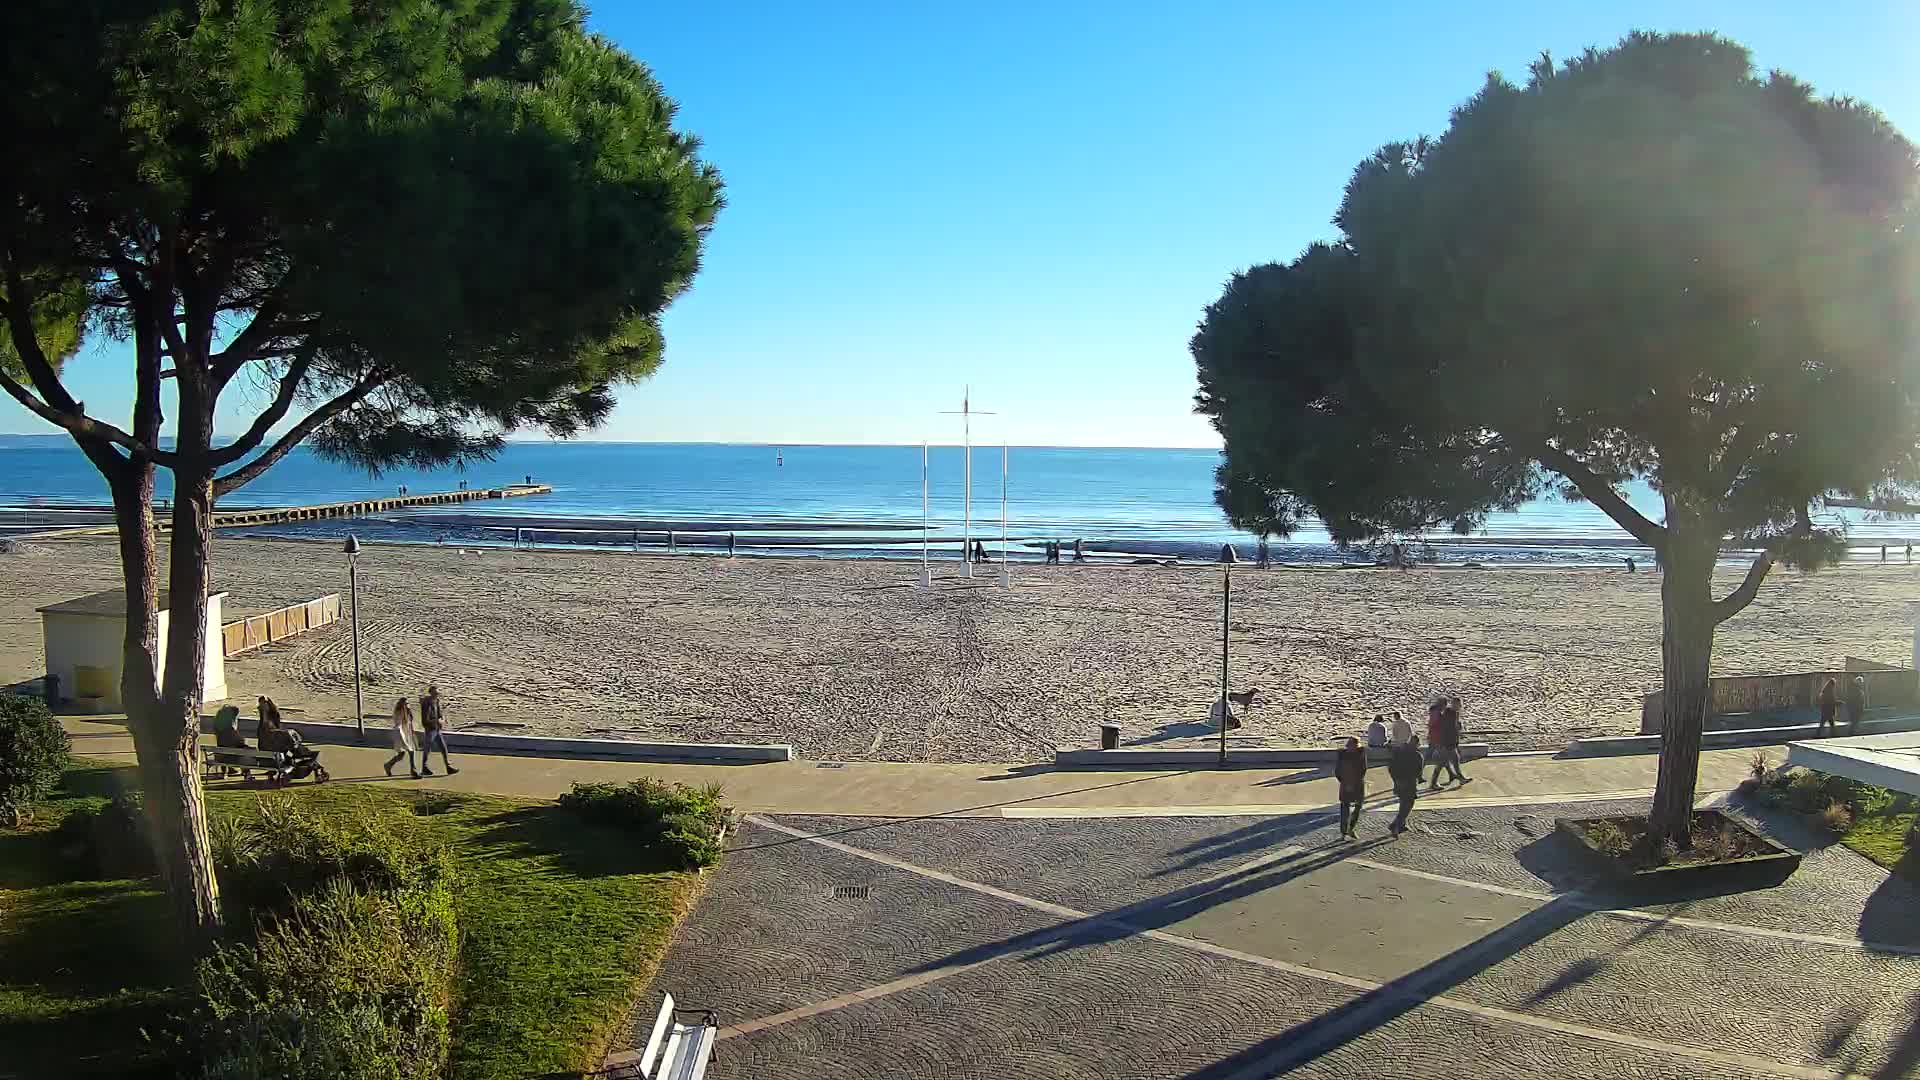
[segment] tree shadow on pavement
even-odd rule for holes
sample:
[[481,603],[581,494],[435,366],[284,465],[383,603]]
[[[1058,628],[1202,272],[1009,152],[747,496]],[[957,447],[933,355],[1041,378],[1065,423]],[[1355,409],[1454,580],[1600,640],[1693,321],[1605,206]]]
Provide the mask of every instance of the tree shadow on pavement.
[[1888,943],[1908,948],[1920,948],[1920,851],[1910,850],[1895,869],[1867,899],[1858,926],[1858,937],[1871,948],[1874,942]]
[[1149,899],[1002,940],[982,944],[912,968],[914,974],[928,973],[1026,952],[1029,960],[1052,956],[1075,949],[1128,938],[1176,924],[1213,907],[1278,886],[1389,842],[1385,836],[1354,844],[1333,844],[1285,853],[1268,862],[1197,882]]
[[1259,819],[1235,829],[1203,837],[1177,849],[1175,854],[1189,856],[1182,861],[1154,871],[1152,877],[1163,877],[1242,855],[1251,857],[1323,827],[1335,819],[1333,811],[1315,811],[1309,813]]
[[[1257,1045],[1188,1074],[1185,1080],[1222,1080],[1281,1075],[1310,1062],[1384,1026],[1525,949],[1570,926],[1587,914],[1587,908],[1560,897],[1469,945],[1323,1013]],[[1562,989],[1573,986],[1581,979],[1575,976]]]

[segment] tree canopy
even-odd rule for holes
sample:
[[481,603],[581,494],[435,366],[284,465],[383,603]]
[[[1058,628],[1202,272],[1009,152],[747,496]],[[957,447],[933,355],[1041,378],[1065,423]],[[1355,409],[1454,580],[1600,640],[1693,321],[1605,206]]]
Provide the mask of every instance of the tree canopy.
[[[366,465],[458,461],[493,449],[505,430],[530,424],[565,436],[601,420],[611,405],[609,385],[649,375],[662,358],[658,315],[696,273],[702,237],[721,206],[720,182],[692,137],[674,129],[674,106],[642,64],[583,29],[583,11],[570,0],[309,0],[269,3],[126,0],[96,6],[20,0],[0,15],[11,92],[0,115],[10,168],[0,183],[0,288],[10,333],[0,353],[0,386],[40,417],[127,457],[174,465],[152,436],[79,411],[57,381],[58,366],[87,333],[154,337],[152,355],[135,355],[140,410],[156,413],[160,381],[169,371],[215,398],[230,385],[258,399],[257,422],[213,455],[219,492],[239,486],[304,437],[327,454]],[[267,435],[306,413],[282,438]]]
[[1819,553],[1808,507],[1828,492],[1873,495],[1916,478],[1915,255],[1915,149],[1875,111],[1850,99],[1823,99],[1784,73],[1756,76],[1742,47],[1713,35],[1636,36],[1558,65],[1543,56],[1523,86],[1492,75],[1439,138],[1389,144],[1357,167],[1336,217],[1340,240],[1235,276],[1191,343],[1200,378],[1199,406],[1226,438],[1219,501],[1238,525],[1283,536],[1311,513],[1343,543],[1438,529],[1471,532],[1488,514],[1554,489],[1592,500],[1640,540],[1661,548],[1666,529],[1613,494],[1619,481],[1643,478],[1714,541],[1774,545],[1803,559]]
[[[1844,537],[1814,516],[1823,496],[1892,496],[1920,480],[1920,400],[1915,148],[1872,108],[1847,98],[1822,98],[1786,73],[1755,74],[1747,50],[1716,35],[1635,35],[1559,64],[1542,55],[1522,86],[1492,74],[1439,137],[1389,144],[1357,166],[1335,218],[1338,240],[1234,276],[1191,340],[1200,383],[1197,406],[1225,437],[1216,496],[1232,522],[1263,535],[1287,534],[1312,515],[1342,544],[1440,529],[1470,534],[1491,514],[1552,491],[1595,504],[1658,556],[1662,575],[1663,757],[1649,836],[1687,843],[1715,627],[1751,602],[1777,558],[1812,566],[1834,556]],[[1711,595],[1715,562],[1727,548],[1757,551],[1743,582],[1720,600]],[[1661,494],[1664,512],[1656,522],[1620,495],[1619,484],[1637,478]]]
[[[663,359],[660,314],[690,282],[722,199],[720,179],[645,66],[584,28],[584,10],[572,0],[17,0],[0,5],[0,51],[8,92],[0,101],[0,390],[71,436],[109,482],[128,602],[122,686],[169,892],[188,932],[211,933],[221,920],[197,765],[213,504],[306,440],[330,457],[366,466],[455,464],[492,453],[515,427],[568,436],[605,418],[615,384],[647,377]],[[91,412],[61,380],[62,367],[91,333],[124,342],[134,400],[130,419]],[[161,671],[152,496],[158,467],[173,472],[166,665]],[[232,440],[214,438],[221,401],[251,406],[252,419]]]

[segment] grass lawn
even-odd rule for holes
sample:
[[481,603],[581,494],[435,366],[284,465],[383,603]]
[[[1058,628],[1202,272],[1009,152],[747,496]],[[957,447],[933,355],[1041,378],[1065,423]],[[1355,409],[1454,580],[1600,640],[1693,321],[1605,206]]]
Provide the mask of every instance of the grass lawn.
[[1897,872],[1920,880],[1920,854],[1909,849],[1909,836],[1916,819],[1914,797],[1895,795],[1882,789],[1856,785],[1856,797],[1860,810],[1851,829],[1842,838],[1842,843],[1870,859]]
[[[504,1080],[593,1067],[651,976],[674,926],[698,894],[700,877],[650,867],[625,833],[585,824],[552,804],[494,797],[440,795],[361,784],[299,784],[286,790],[312,809],[345,815],[406,814],[455,852],[463,871],[458,896],[461,979],[451,1074],[459,1080]],[[147,882],[71,881],[52,843],[52,831],[66,814],[133,781],[128,767],[81,760],[67,773],[61,794],[21,833],[0,833],[0,1048],[0,1077],[137,1075],[155,1064],[141,1031],[180,1003],[177,988],[190,982],[187,959],[170,947],[164,900]],[[214,816],[244,811],[257,796],[250,790],[209,791]]]

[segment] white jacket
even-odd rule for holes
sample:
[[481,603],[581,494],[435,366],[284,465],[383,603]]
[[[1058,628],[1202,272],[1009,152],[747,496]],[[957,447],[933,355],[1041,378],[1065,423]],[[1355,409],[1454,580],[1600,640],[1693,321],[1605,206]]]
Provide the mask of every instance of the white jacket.
[[417,748],[412,709],[396,711],[392,719],[394,748],[398,751],[411,752]]

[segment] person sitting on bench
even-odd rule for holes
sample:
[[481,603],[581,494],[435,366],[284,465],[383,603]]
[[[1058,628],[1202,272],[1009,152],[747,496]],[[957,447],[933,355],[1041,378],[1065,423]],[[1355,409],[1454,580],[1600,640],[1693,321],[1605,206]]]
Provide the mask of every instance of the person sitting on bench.
[[[215,719],[216,747],[228,749],[251,749],[237,727],[239,712],[237,706],[227,705],[218,710]],[[251,769],[242,767],[239,772],[244,780],[251,780]],[[222,765],[221,776],[227,776],[233,773],[235,767]]]
[[317,751],[306,748],[300,735],[283,727],[277,706],[269,697],[259,697],[259,749],[289,754],[289,766],[296,766],[316,760],[319,756]]

